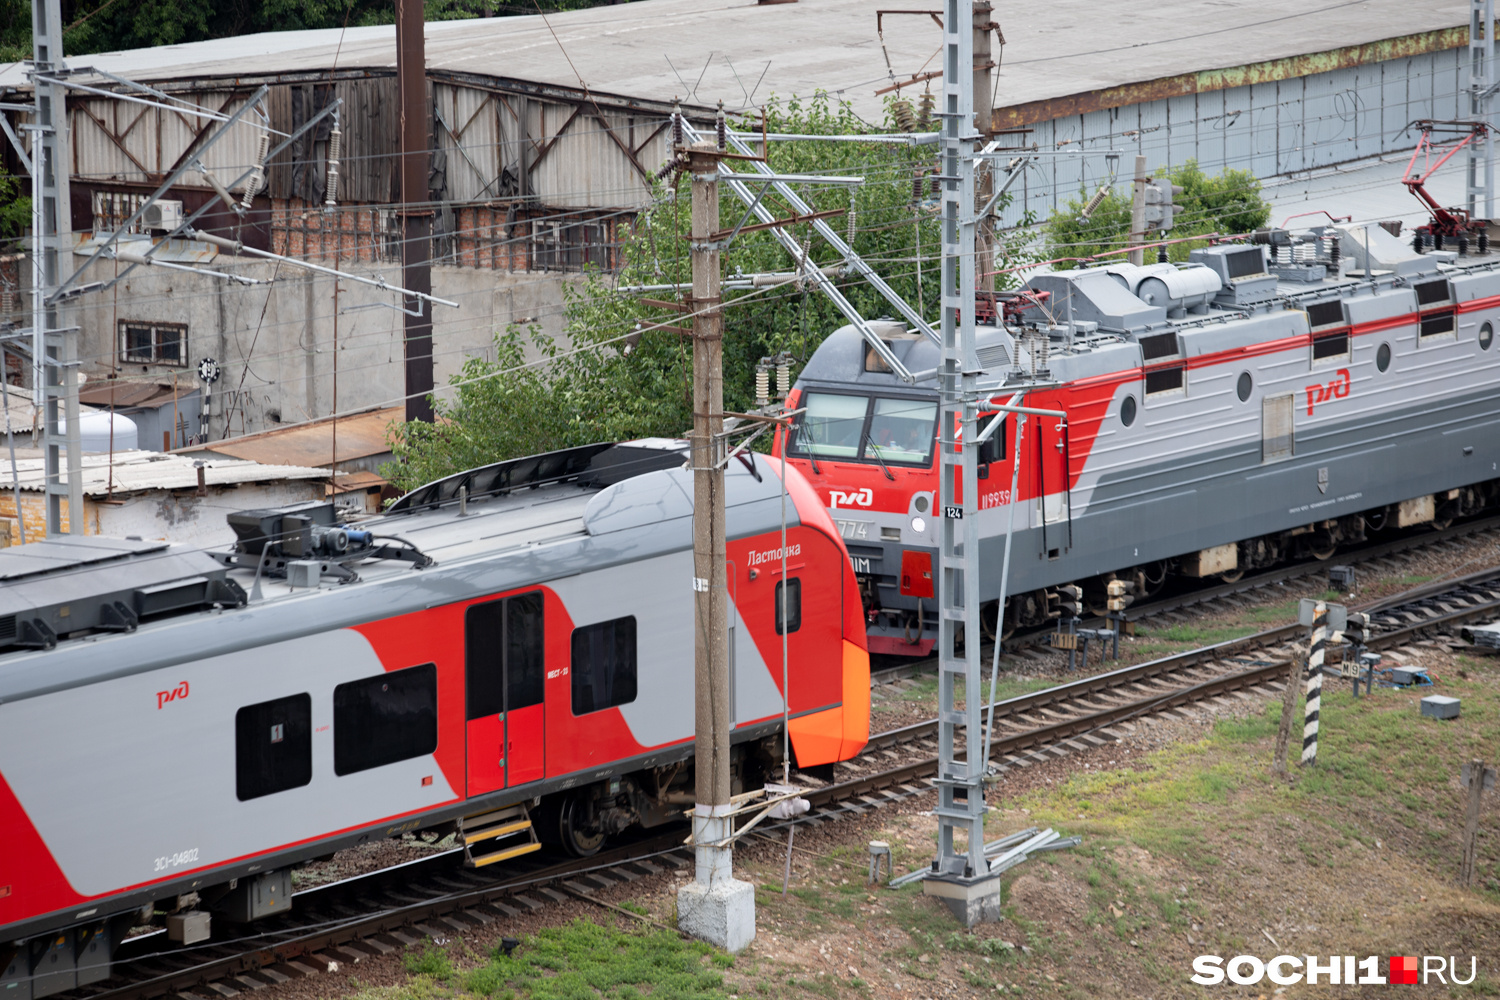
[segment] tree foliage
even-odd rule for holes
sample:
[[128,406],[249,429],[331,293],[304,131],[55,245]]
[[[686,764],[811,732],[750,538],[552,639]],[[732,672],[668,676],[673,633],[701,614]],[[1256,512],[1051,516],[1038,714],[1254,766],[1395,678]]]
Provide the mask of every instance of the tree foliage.
[[[1178,209],[1170,236],[1176,238],[1217,232],[1225,235],[1245,233],[1265,225],[1270,215],[1271,205],[1260,195],[1260,183],[1249,170],[1227,169],[1214,176],[1207,175],[1193,158],[1178,167],[1156,172],[1153,177],[1166,177],[1184,190],[1174,198]],[[1088,258],[1126,247],[1131,221],[1131,186],[1127,182],[1116,185],[1086,221],[1081,212],[1092,193],[1082,192],[1079,199],[1069,201],[1067,210],[1054,213],[1043,228],[1047,258]],[[1202,240],[1175,244],[1169,248],[1169,259],[1184,262],[1193,248],[1205,245]],[[1063,269],[1089,265],[1065,259],[1054,266]]]
[[[516,368],[525,332],[511,329],[497,338],[501,356],[494,362],[473,359],[453,381],[451,395],[437,400],[438,424],[427,426],[397,425],[392,434],[397,460],[382,470],[402,490],[480,464],[576,444],[654,435],[679,436],[691,427],[691,345],[687,337],[651,326],[691,322],[615,289],[620,286],[689,284],[692,275],[685,235],[690,229],[689,181],[683,177],[676,186],[660,185],[654,205],[639,214],[621,249],[623,264],[617,276],[591,273],[582,289],[567,292],[566,331],[574,349],[566,353],[538,338],[547,365],[524,369]],[[853,208],[853,246],[903,298],[933,316],[939,304],[939,241],[937,209],[925,176],[934,166],[934,148],[902,144],[801,141],[771,144],[768,165],[778,173],[856,175],[865,178],[859,189],[809,185],[800,193],[815,211]],[[786,351],[795,359],[793,375],[828,334],[847,322],[831,302],[809,283],[789,282],[772,287],[724,292],[724,395],[726,409],[744,411],[754,407],[754,369],[759,359]],[[772,103],[767,113],[771,132],[850,136],[873,131],[848,105],[821,95]],[[793,274],[797,263],[767,230],[739,235],[723,256],[724,275]],[[841,290],[865,317],[893,315],[894,309],[861,278],[852,275],[836,278]],[[791,230],[812,267],[830,267],[843,259],[805,223]],[[744,216],[744,207],[722,184],[719,229],[732,229]],[[794,209],[769,192],[765,202],[779,219],[796,214]],[[846,239],[852,227],[847,213],[828,222]],[[645,298],[675,299],[672,291],[651,291]],[[914,178],[921,174],[921,202],[914,201]]]
[[[133,48],[172,44],[271,31],[360,26],[394,22],[394,0],[63,0],[64,50],[68,56]],[[423,0],[426,20],[443,20],[556,11],[596,6],[620,0],[516,0],[510,4],[493,0]],[[13,61],[31,57],[31,0],[0,0],[0,60]]]

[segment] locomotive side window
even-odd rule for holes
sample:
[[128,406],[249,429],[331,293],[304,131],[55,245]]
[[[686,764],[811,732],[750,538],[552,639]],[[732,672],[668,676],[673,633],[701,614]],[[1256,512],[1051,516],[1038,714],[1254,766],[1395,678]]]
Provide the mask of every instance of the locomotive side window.
[[[778,635],[799,631],[801,622],[800,578],[792,577],[785,581],[776,583],[774,599],[775,603],[775,630]],[[783,595],[785,591],[785,617],[783,617]]]
[[633,615],[574,629],[571,640],[572,711],[575,716],[633,702],[637,693],[637,666],[636,621]]
[[239,800],[244,801],[309,784],[312,776],[311,731],[311,700],[309,694],[303,693],[240,708],[235,717],[236,752],[236,792]]
[[1420,336],[1424,337],[1453,332],[1455,328],[1454,313],[1451,309],[1422,316],[1420,327]]
[[465,642],[467,718],[473,720],[541,703],[543,699],[544,651],[543,597],[541,592],[532,592],[472,606],[465,612]]
[[1478,335],[1478,342],[1481,349],[1486,351],[1490,349],[1493,341],[1493,327],[1491,323],[1487,322],[1481,325]]
[[1146,395],[1177,390],[1183,388],[1183,368],[1179,366],[1173,366],[1146,372]]
[[1349,353],[1349,333],[1344,331],[1330,335],[1315,338],[1312,343],[1312,355],[1314,360],[1318,360],[1333,357],[1346,357]]
[[437,747],[437,672],[435,664],[430,663],[338,685],[334,692],[334,771],[341,776],[433,753]]
[[[1004,461],[1007,456],[1007,424],[1004,417],[990,437],[981,443],[977,462],[982,466],[993,462]],[[996,414],[983,414],[980,423],[981,427],[988,426],[989,422],[994,418]]]

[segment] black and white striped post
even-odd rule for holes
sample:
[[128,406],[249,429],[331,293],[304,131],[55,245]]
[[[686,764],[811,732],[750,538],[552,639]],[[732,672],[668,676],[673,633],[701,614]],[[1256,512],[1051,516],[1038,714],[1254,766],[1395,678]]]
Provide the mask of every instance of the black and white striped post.
[[1301,765],[1305,767],[1316,762],[1318,743],[1319,721],[1324,658],[1328,635],[1328,609],[1324,602],[1318,601],[1313,612],[1311,641],[1306,665],[1304,735]]

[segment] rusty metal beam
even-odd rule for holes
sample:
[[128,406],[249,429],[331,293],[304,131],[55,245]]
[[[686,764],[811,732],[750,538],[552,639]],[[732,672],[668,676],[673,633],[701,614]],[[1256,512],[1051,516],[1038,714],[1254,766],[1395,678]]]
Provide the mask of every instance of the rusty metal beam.
[[550,137],[546,142],[539,145],[533,142],[536,153],[535,158],[526,166],[526,173],[530,174],[556,145],[573,122],[579,118],[583,111],[581,103],[573,106],[572,113],[559,128],[556,134]]
[[998,130],[1195,93],[1205,93],[1253,84],[1277,81],[1467,46],[1469,33],[1466,25],[1252,64],[1177,75],[995,109],[992,115],[992,125]]
[[639,174],[646,187],[650,189],[653,182],[650,173],[641,165],[632,149],[614,133],[606,120],[600,115],[594,115],[593,117],[600,125],[608,136]]
[[[144,176],[149,177],[153,176],[152,172],[128,150],[121,136],[116,134],[106,123],[89,109],[86,104],[80,103],[77,108],[93,122],[96,127],[139,169]],[[139,117],[131,125],[131,129],[139,121]],[[142,110],[141,115],[145,114],[147,110]]]

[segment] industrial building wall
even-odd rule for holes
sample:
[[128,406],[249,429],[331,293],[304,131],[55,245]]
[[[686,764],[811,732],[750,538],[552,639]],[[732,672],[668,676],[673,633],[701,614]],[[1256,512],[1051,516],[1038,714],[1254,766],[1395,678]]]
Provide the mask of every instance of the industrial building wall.
[[[1135,154],[1147,156],[1148,171],[1197,159],[1204,171],[1214,175],[1226,167],[1247,170],[1263,180],[1378,156],[1410,153],[1419,135],[1406,127],[1416,119],[1451,119],[1467,113],[1465,51],[1449,49],[1298,77],[1174,97],[1039,122],[1025,138],[1043,150],[1086,151],[1087,156],[1047,156],[1015,186],[1021,190],[1002,218],[1006,225],[1017,225],[1029,210],[1041,221],[1079,195],[1111,180],[1104,150],[1122,149],[1115,179],[1129,182]],[[1456,161],[1446,169],[1463,169]]]

